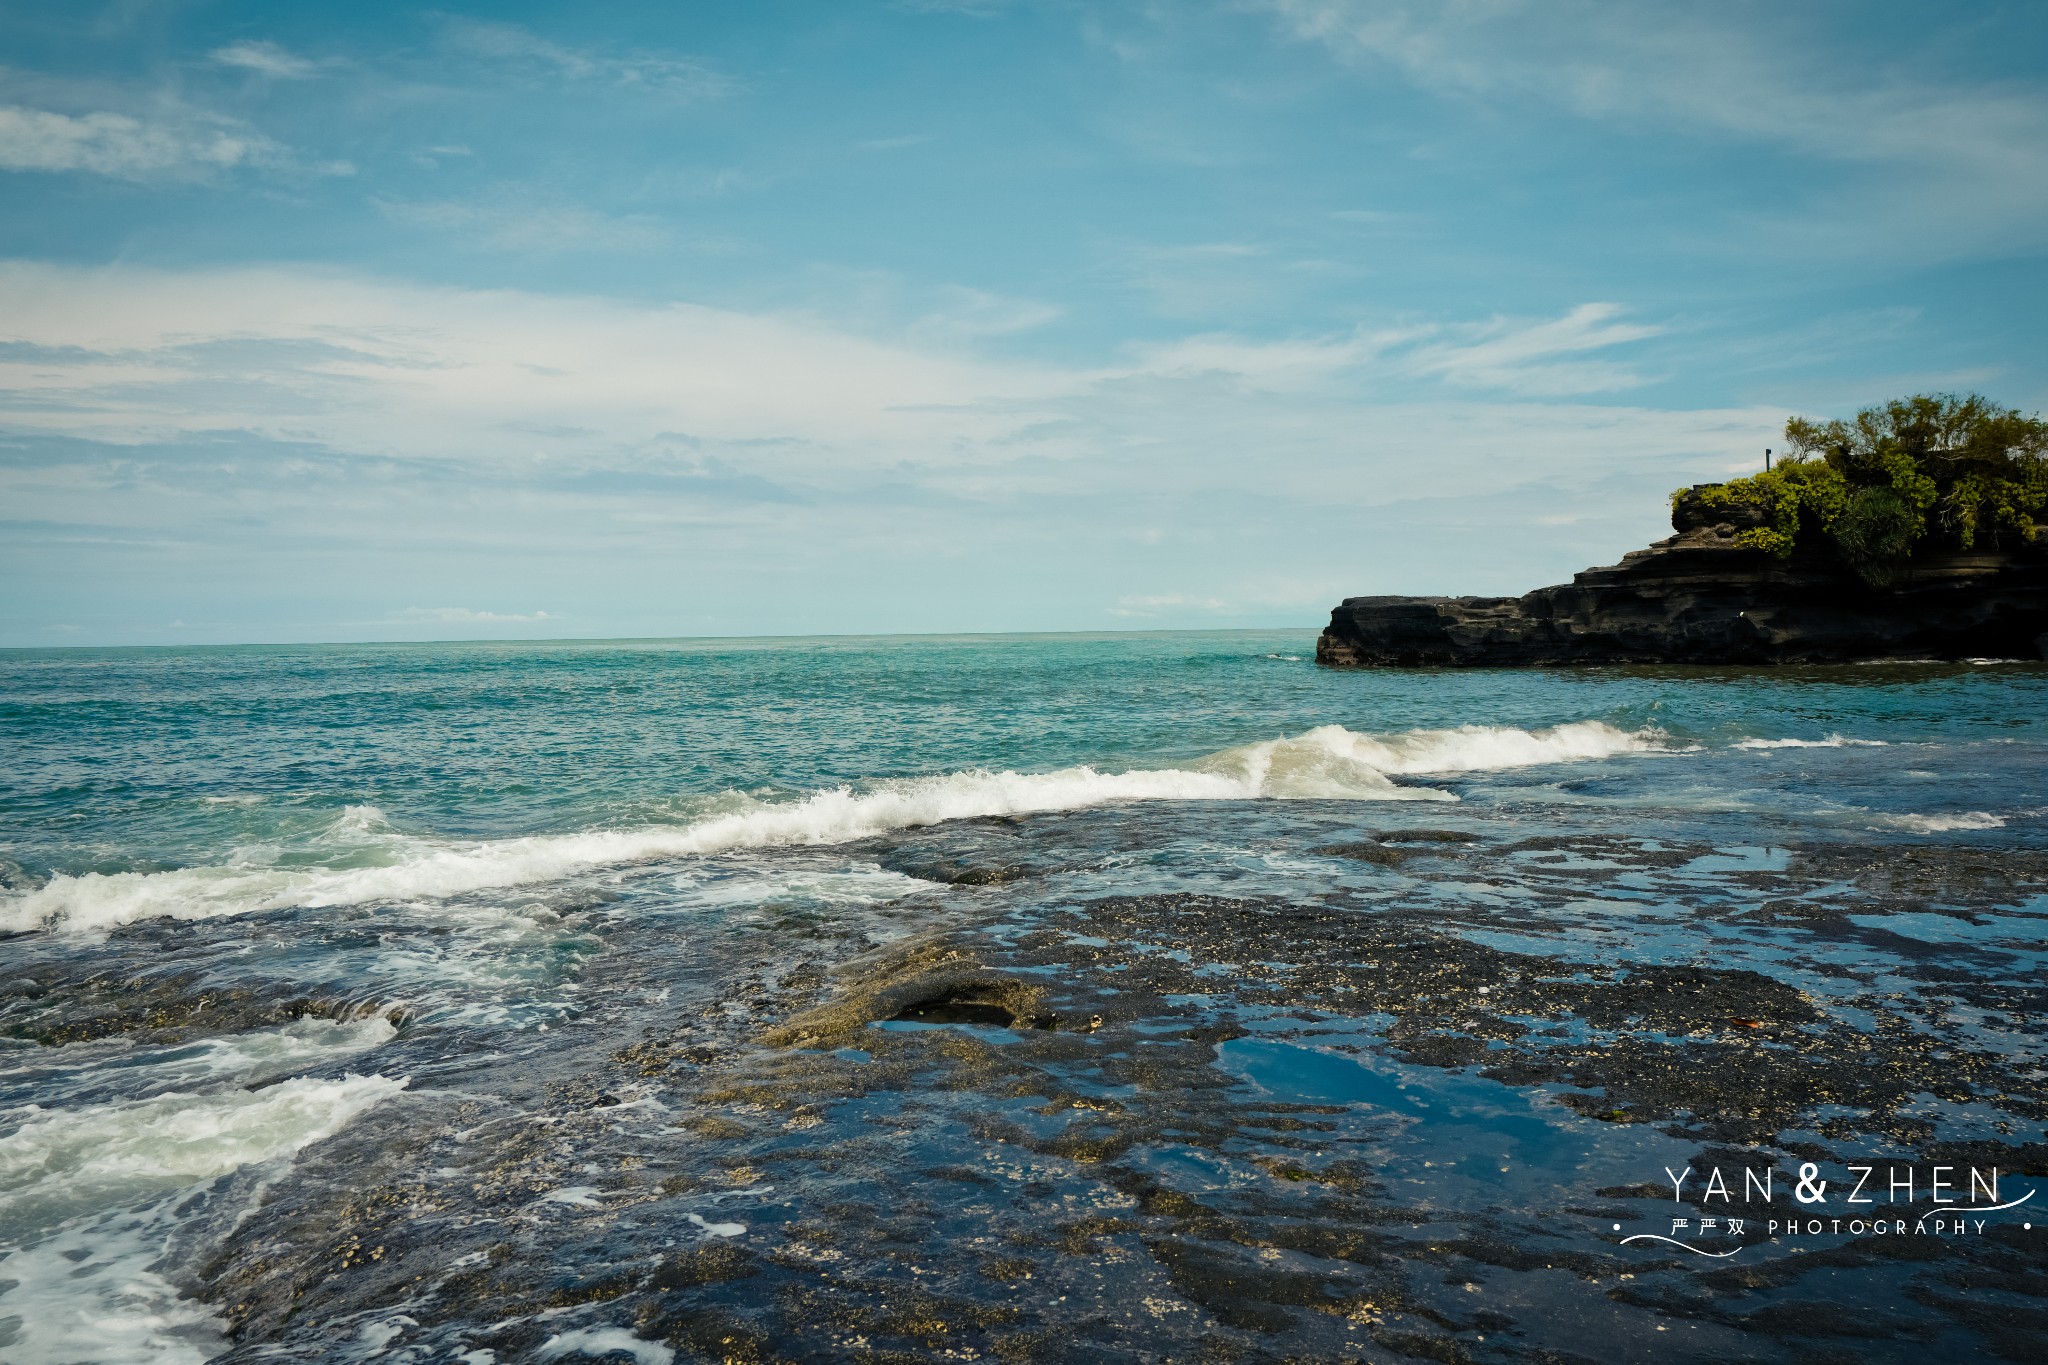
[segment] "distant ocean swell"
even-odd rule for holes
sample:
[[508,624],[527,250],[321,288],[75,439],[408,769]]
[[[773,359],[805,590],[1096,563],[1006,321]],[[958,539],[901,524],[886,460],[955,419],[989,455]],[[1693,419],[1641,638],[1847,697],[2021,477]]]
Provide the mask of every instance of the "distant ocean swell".
[[348,807],[326,833],[330,844],[349,850],[354,863],[371,854],[389,859],[371,866],[287,868],[267,865],[262,849],[235,863],[158,872],[57,876],[42,887],[0,903],[0,932],[50,928],[89,932],[156,916],[199,919],[297,906],[333,906],[393,899],[435,899],[495,888],[543,884],[603,867],[747,848],[830,845],[954,819],[1070,810],[1120,802],[1297,799],[1376,801],[1454,801],[1449,792],[1398,784],[1395,777],[1485,771],[1671,750],[1666,735],[1653,729],[1628,732],[1591,720],[1534,730],[1474,725],[1373,737],[1330,724],[1290,737],[1229,748],[1182,766],[1104,772],[1085,765],[1041,773],[976,770],[831,788],[786,802],[763,802],[735,792],[689,823],[462,842],[408,836],[389,830],[374,807]]

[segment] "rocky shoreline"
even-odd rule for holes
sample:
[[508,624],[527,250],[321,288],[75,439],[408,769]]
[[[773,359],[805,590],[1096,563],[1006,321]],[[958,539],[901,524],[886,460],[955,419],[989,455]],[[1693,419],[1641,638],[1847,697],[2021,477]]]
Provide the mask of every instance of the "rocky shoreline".
[[1825,547],[1804,547],[1785,559],[1735,543],[1739,534],[1762,521],[1756,508],[1711,506],[1698,487],[1676,499],[1672,519],[1676,535],[1624,556],[1620,564],[1581,571],[1570,584],[1541,588],[1520,597],[1351,597],[1336,608],[1317,645],[1317,662],[1332,667],[1508,667],[1542,665],[1839,663],[1879,659],[2048,658],[2048,555],[2042,539],[2013,550],[1935,553],[1917,556],[1886,589],[1870,588]]
[[[1382,825],[1338,804],[1233,813],[1237,826],[1327,874],[1289,894],[1267,877],[1201,891],[1052,885],[1183,838],[1213,838],[1209,812],[1169,806],[950,823],[833,854],[918,870],[946,892],[821,921],[785,910],[702,934],[678,953],[672,919],[588,896],[550,902],[592,936],[579,1015],[542,1034],[404,1018],[381,1061],[415,1078],[408,1092],[300,1157],[289,1179],[253,1172],[180,1261],[183,1284],[219,1310],[233,1343],[222,1362],[354,1360],[378,1345],[423,1358],[706,1360],[1476,1361],[1751,1360],[2038,1358],[2043,1243],[2007,1218],[1968,1236],[1774,1238],[1767,1221],[1806,1213],[1789,1192],[1799,1163],[1873,1159],[1923,1196],[1892,1211],[1908,1223],[1943,1212],[1924,1197],[1936,1163],[2039,1175],[2048,1095],[2027,1020],[2038,1015],[2040,854],[1951,844],[1898,851],[1858,839],[1811,838],[1790,851],[1732,847],[1703,824],[1650,838],[1584,812],[1550,832],[1479,810],[1432,811],[1428,827]],[[248,933],[305,933],[303,911],[245,921],[130,925],[85,954],[37,941],[21,969],[37,986],[0,1015],[16,1033],[83,1038],[127,1030],[168,1042],[243,1023],[172,989]],[[1675,1204],[1666,1169],[1775,1170],[1775,1197],[1707,1251],[1618,1238],[1725,1211],[1698,1192]],[[1612,950],[1618,914],[1632,949]]]

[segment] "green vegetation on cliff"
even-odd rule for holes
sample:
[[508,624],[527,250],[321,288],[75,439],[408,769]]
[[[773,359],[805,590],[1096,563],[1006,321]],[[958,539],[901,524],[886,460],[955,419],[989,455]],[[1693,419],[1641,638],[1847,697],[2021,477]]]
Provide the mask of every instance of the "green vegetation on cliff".
[[1794,417],[1784,429],[1793,451],[1769,471],[1702,488],[1699,497],[1708,508],[1759,508],[1767,524],[1742,531],[1735,543],[1787,557],[1799,545],[1821,537],[1866,581],[1877,587],[1890,582],[1910,555],[1923,548],[1967,549],[2032,541],[2040,533],[2034,516],[2048,503],[2048,422],[1972,395],[1917,395],[1862,410],[1854,419],[1819,422]]

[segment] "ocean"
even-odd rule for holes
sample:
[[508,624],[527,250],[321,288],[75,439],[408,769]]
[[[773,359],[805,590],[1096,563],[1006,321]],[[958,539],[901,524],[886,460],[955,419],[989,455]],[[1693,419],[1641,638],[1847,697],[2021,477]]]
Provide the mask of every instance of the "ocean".
[[2003,661],[1744,670],[1329,671],[1314,666],[1311,630],[1188,633],[0,651],[0,1358],[10,1362],[729,1360],[1801,1359],[1849,1345],[1859,1360],[2030,1356],[2048,1319],[2048,1235],[2031,1220],[2048,1159],[2043,927],[2048,927],[2048,665]]

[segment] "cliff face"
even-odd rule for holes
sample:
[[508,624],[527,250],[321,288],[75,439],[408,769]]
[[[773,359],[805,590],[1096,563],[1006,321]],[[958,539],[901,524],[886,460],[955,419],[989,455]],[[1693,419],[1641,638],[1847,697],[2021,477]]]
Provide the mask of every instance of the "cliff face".
[[1748,508],[1708,510],[1693,491],[1680,499],[1672,516],[1677,535],[1625,556],[1618,565],[1579,572],[1570,584],[1542,588],[1518,598],[1359,596],[1337,607],[1317,646],[1317,662],[1337,667],[1664,663],[1737,664],[1840,662],[1882,658],[2048,658],[2048,535],[2017,551],[1932,554],[1916,557],[1891,587],[1869,588],[1825,549],[1795,552],[1788,560],[1732,544],[1737,532],[1757,522]]

